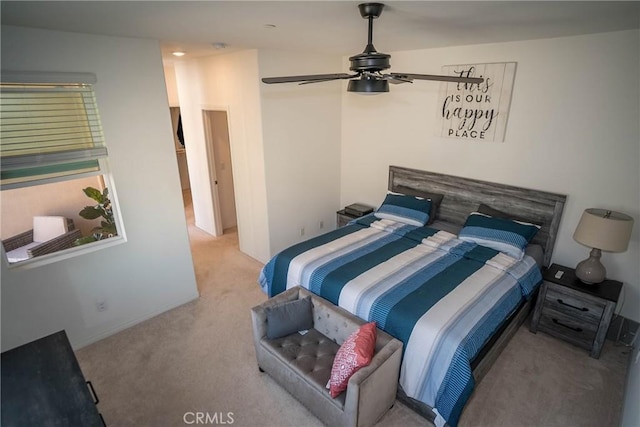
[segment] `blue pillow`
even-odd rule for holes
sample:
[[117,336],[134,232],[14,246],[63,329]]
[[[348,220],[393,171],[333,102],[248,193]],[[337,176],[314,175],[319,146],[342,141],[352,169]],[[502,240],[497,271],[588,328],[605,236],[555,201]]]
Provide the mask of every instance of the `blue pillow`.
[[517,259],[522,259],[525,248],[541,227],[533,224],[502,218],[491,217],[477,212],[472,212],[467,219],[463,228],[459,234],[459,239],[472,242],[497,250]]
[[389,193],[386,197],[382,204],[375,214],[376,217],[382,219],[389,219],[411,225],[420,226],[424,226],[429,221],[429,214],[431,207],[431,201],[417,197],[399,194]]
[[266,308],[265,310],[267,318],[267,339],[277,339],[294,333],[299,331],[312,329],[314,325],[311,297],[307,296],[305,298],[282,303]]

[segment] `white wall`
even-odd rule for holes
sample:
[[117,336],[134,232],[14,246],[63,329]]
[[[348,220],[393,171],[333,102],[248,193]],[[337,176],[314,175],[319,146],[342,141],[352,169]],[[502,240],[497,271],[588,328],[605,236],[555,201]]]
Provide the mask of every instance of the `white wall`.
[[638,346],[637,342],[632,352],[631,360],[628,372],[624,397],[624,401],[620,426],[623,427],[636,427],[640,425],[640,407],[637,405],[640,400],[640,356]]
[[175,68],[173,63],[169,64],[163,64],[164,73],[166,85],[168,102],[170,107],[178,107],[180,106],[178,94],[177,89],[176,77],[175,72]]
[[[640,346],[637,335],[640,331],[636,331],[635,341],[633,341],[634,347],[632,351],[631,360],[628,370],[624,398],[624,402],[622,414],[621,427],[635,427],[640,425],[640,407],[637,405],[640,400]],[[636,76],[638,80],[638,85],[640,85],[640,72]],[[637,118],[640,123],[640,113]],[[637,162],[640,164],[640,157]],[[640,225],[635,226],[640,228]]]
[[[336,224],[336,212],[339,208],[340,178],[340,146],[342,82],[324,82],[310,85],[284,84],[260,85],[262,112],[267,200],[269,216],[269,233],[271,256],[293,244],[335,228]],[[260,77],[333,73],[342,71],[340,56],[305,54],[267,50],[259,52]]]
[[197,226],[214,235],[213,200],[209,181],[210,167],[208,163],[202,112],[207,109],[223,109],[228,111],[230,141],[234,181],[240,250],[263,263],[281,249],[335,227],[335,211],[339,208],[341,86],[339,82],[302,86],[293,85],[267,86],[258,81],[261,76],[332,72],[341,68],[341,57],[335,56],[294,54],[276,51],[243,51],[175,63],[176,78],[181,107]]
[[[1,52],[2,66],[16,70],[92,72],[98,76],[95,91],[109,153],[109,159],[128,241],[123,244],[48,265],[26,270],[10,269],[2,264],[2,351],[62,329],[66,330],[74,347],[83,346],[166,310],[198,297],[184,214],[159,44],[149,40],[97,36],[2,26]],[[109,309],[98,313],[95,304],[98,299],[106,299]]]
[[213,198],[209,176],[202,110],[224,110],[228,111],[229,131],[237,214],[240,251],[265,263],[269,257],[269,238],[261,116],[260,108],[257,51],[249,50],[180,62],[175,65],[177,86],[180,99],[196,225],[211,234],[216,233],[213,215]]
[[192,61],[176,64],[174,77],[178,94],[182,94],[180,108],[182,120],[189,179],[193,202],[195,225],[212,235],[216,235],[215,219],[213,213],[213,195],[209,180],[209,170],[207,149],[202,118],[201,106],[202,102],[201,73],[199,68],[192,66]]
[[434,136],[437,114],[438,82],[424,82],[391,86],[391,93],[368,97],[347,93],[343,95],[341,205],[362,201],[378,206],[386,192],[388,166],[392,164],[566,194],[568,198],[554,254],[553,262],[574,267],[590,250],[573,241],[572,236],[583,209],[591,207],[606,208],[627,213],[636,220],[628,252],[602,255],[609,277],[625,282],[622,315],[640,322],[640,244],[640,143],[639,32],[635,30],[573,37],[392,53],[392,71],[437,74],[444,65],[517,61],[517,66],[511,106],[504,143],[476,142]]

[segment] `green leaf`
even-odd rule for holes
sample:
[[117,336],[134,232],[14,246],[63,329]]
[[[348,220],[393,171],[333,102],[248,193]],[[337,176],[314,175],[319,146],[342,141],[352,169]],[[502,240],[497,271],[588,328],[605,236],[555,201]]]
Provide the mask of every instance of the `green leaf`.
[[95,188],[91,187],[86,187],[88,188],[83,189],[83,192],[89,197],[99,203],[103,203],[104,199],[104,198],[101,192]]
[[86,207],[82,209],[79,213],[80,216],[86,219],[91,220],[98,218],[102,216],[102,212],[94,207],[90,206],[86,206]]

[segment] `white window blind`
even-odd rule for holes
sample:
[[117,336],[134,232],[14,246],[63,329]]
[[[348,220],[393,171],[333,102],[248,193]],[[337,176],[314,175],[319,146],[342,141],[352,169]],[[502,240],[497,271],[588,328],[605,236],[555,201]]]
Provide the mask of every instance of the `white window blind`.
[[[1,184],[3,188],[26,182],[101,171],[99,159],[107,157],[107,153],[94,93],[91,84],[82,82],[74,83],[69,80],[80,79],[77,74],[36,75],[25,73],[10,75],[3,73],[0,85],[0,162]],[[26,82],[20,80],[33,80]]]

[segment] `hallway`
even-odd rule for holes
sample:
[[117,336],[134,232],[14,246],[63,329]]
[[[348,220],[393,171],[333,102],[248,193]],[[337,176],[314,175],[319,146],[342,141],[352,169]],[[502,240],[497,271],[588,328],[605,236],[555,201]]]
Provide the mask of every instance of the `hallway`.
[[[237,227],[224,230],[223,236],[215,237],[207,233],[195,226],[192,200],[190,190],[183,190],[183,196],[185,213],[198,290],[201,296],[208,294],[215,285],[227,281],[238,280],[238,274],[243,275],[249,271],[253,281],[257,281],[257,273],[262,266],[259,262],[239,251]],[[222,265],[226,267],[223,269],[218,267]]]

